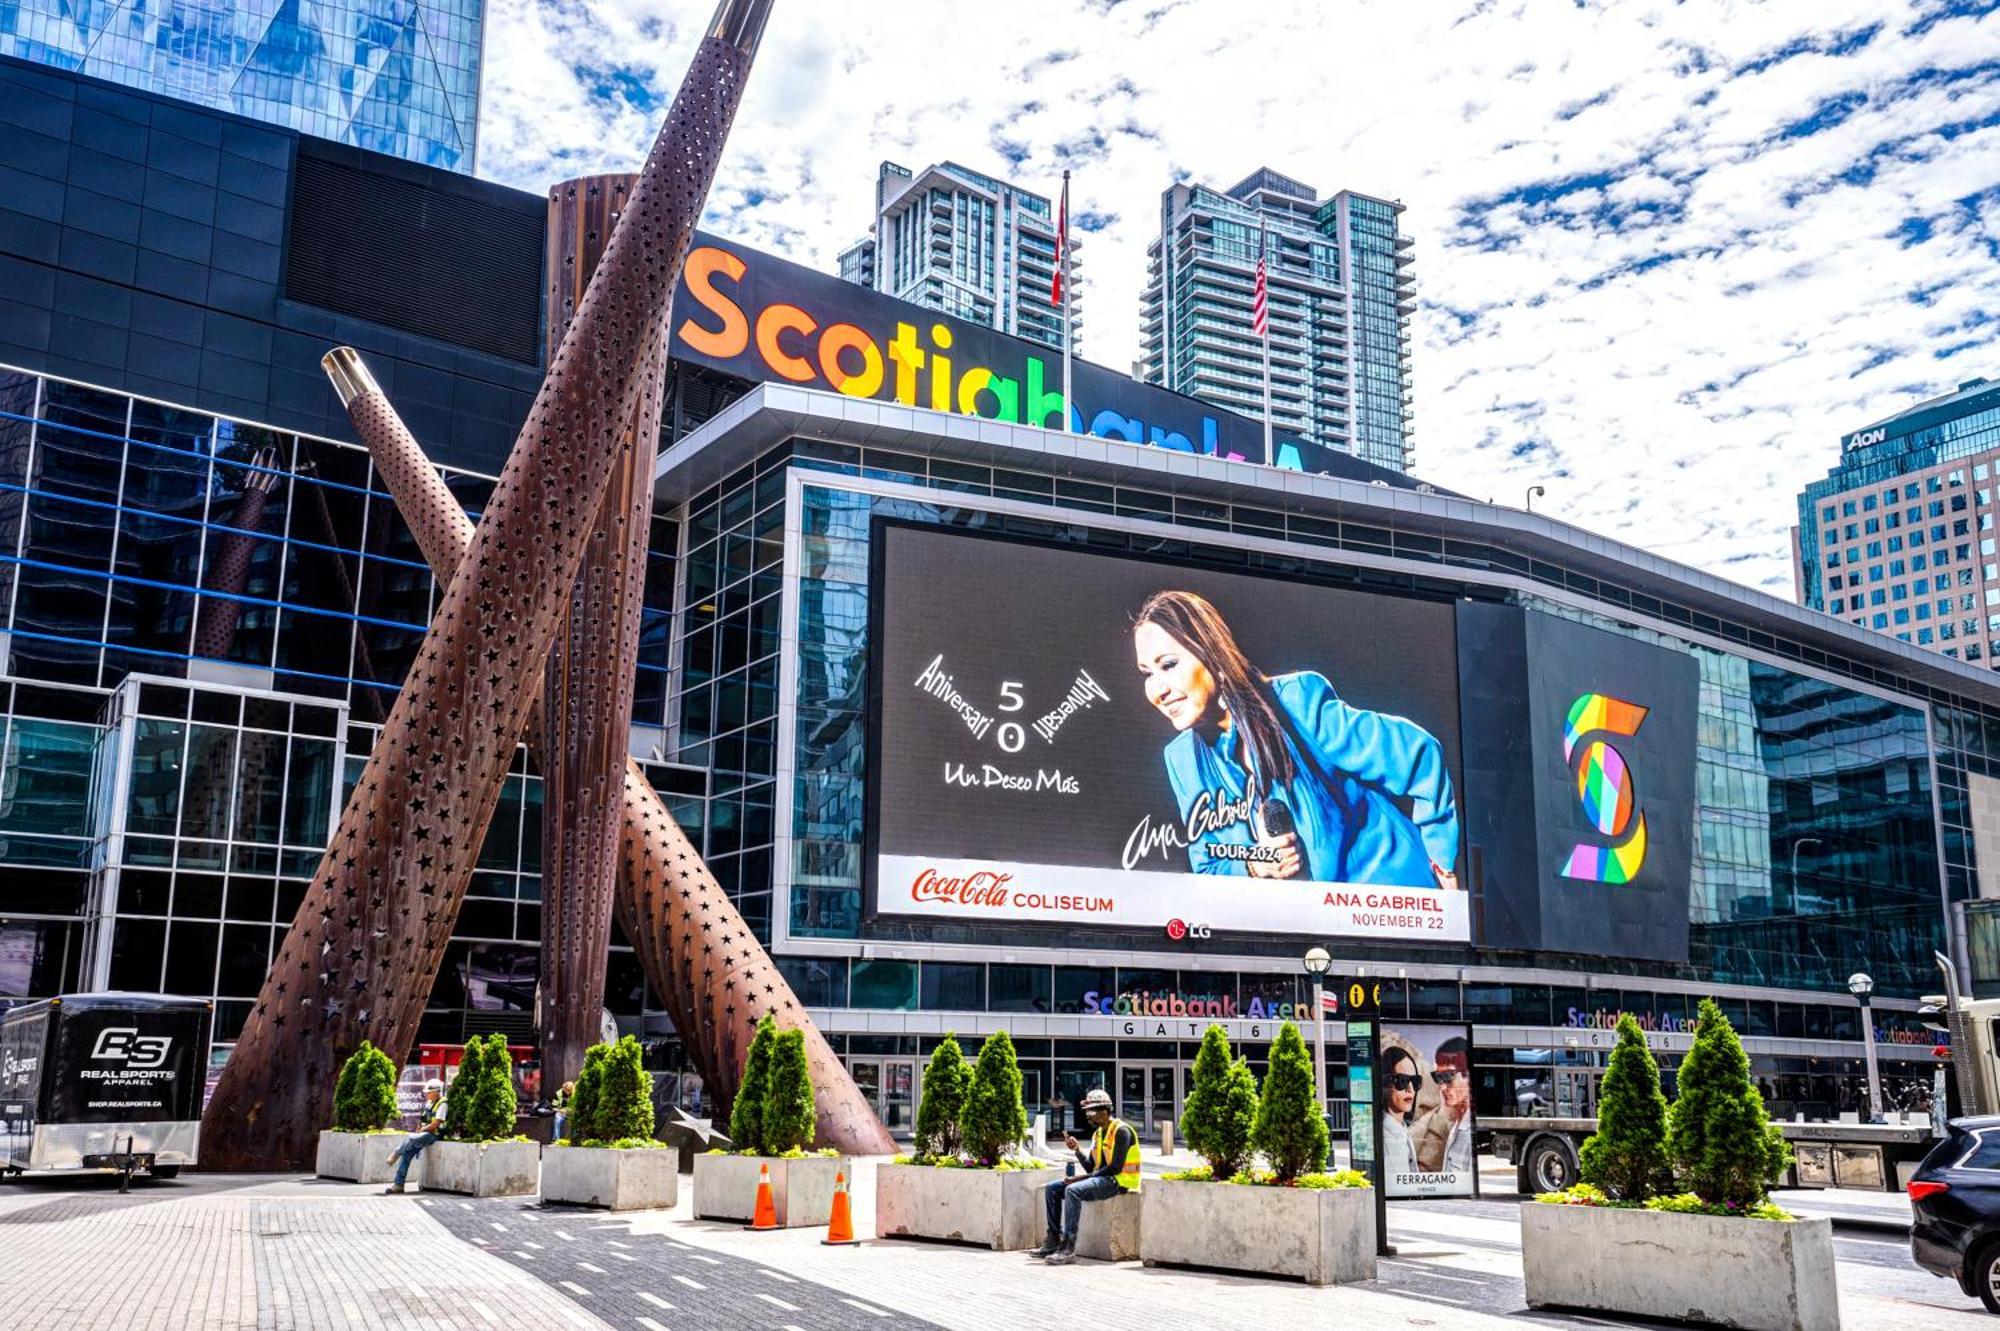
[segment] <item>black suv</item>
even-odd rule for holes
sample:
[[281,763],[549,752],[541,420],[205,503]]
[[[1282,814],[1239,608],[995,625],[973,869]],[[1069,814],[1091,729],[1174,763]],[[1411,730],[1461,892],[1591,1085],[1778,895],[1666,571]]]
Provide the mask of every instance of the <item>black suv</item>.
[[1989,1312],[2000,1314],[2000,1115],[1952,1120],[1946,1137],[1930,1152],[1907,1185],[1913,1213],[1911,1239],[1914,1261],[1932,1273],[1956,1279],[1967,1294],[1980,1298]]

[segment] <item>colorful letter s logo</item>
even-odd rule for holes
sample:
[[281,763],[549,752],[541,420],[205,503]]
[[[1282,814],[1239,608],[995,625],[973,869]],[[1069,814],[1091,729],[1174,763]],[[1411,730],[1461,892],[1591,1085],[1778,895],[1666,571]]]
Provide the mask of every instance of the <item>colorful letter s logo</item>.
[[1564,754],[1574,773],[1578,796],[1590,821],[1606,838],[1620,838],[1605,846],[1575,844],[1561,872],[1563,877],[1606,884],[1630,883],[1643,865],[1648,844],[1645,814],[1637,811],[1633,776],[1621,752],[1601,739],[1582,740],[1599,732],[1623,736],[1635,735],[1650,709],[1602,694],[1590,693],[1578,697],[1570,707],[1565,725]]

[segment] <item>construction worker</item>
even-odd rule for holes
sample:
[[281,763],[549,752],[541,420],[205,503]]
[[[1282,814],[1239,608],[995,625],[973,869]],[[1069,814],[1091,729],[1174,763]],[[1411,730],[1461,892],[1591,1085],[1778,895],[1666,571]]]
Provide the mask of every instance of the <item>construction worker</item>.
[[1139,1154],[1135,1130],[1112,1115],[1112,1101],[1106,1091],[1099,1087],[1085,1094],[1081,1107],[1094,1130],[1089,1152],[1086,1156],[1077,1137],[1066,1133],[1065,1142],[1088,1173],[1080,1177],[1052,1180],[1045,1188],[1047,1233],[1043,1243],[1033,1254],[1053,1266],[1074,1262],[1076,1238],[1083,1205],[1139,1190],[1141,1181]]

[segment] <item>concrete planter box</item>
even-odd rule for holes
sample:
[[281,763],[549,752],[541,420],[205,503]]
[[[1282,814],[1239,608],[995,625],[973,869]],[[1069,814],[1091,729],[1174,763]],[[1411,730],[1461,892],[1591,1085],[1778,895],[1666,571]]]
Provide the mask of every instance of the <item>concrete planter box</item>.
[[1565,1307],[1701,1322],[1753,1331],[1838,1331],[1840,1320],[1830,1220],[1820,1219],[1789,1223],[1594,1207],[1528,1203],[1520,1206],[1526,1301],[1532,1307]]
[[1146,1265],[1182,1265],[1301,1278],[1313,1286],[1375,1279],[1377,1245],[1374,1192],[1366,1188],[1320,1190],[1152,1179],[1143,1182],[1140,1254]]
[[[319,1134],[315,1172],[318,1177],[367,1184],[392,1182],[395,1170],[395,1155],[412,1134],[403,1132],[353,1133],[325,1130]],[[407,1182],[422,1184],[427,1152],[412,1162]]]
[[1042,1186],[1059,1174],[1045,1169],[1000,1172],[988,1170],[881,1164],[876,1175],[875,1226],[877,1237],[923,1238],[979,1245],[998,1251],[1029,1250],[1039,1245],[1046,1227]]
[[621,1210],[674,1207],[678,1196],[678,1151],[670,1148],[619,1149],[552,1146],[544,1148],[541,1158],[541,1195],[544,1203],[561,1203]]
[[1104,1261],[1132,1261],[1141,1259],[1141,1229],[1144,1192],[1154,1185],[1148,1181],[1137,1194],[1127,1193],[1083,1206],[1077,1234],[1076,1253],[1080,1258]]
[[693,1158],[693,1214],[698,1218],[733,1220],[748,1223],[753,1219],[761,1166],[769,1167],[778,1225],[785,1227],[824,1226],[829,1222],[836,1175],[845,1172],[850,1189],[854,1181],[853,1160],[843,1157],[782,1158],[700,1154]]
[[441,1141],[429,1147],[423,1157],[426,1165],[425,1190],[483,1197],[534,1194],[539,1188],[540,1147],[534,1142],[504,1142],[476,1143]]

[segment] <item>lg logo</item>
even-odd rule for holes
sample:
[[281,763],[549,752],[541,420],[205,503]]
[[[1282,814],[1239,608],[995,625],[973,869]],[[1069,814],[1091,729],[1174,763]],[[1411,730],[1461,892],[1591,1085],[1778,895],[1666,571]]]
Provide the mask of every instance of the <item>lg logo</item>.
[[1605,845],[1576,844],[1560,873],[1567,878],[1614,885],[1630,883],[1642,867],[1648,846],[1645,813],[1637,809],[1634,779],[1622,753],[1602,738],[1585,738],[1602,734],[1630,737],[1637,734],[1650,709],[1602,694],[1590,693],[1578,697],[1570,707],[1565,726],[1564,749],[1584,811],[1596,830],[1611,841]]
[[1211,935],[1209,926],[1200,924],[1192,924],[1175,917],[1166,923],[1166,935],[1173,941],[1182,941],[1186,939],[1208,939]]
[[163,1066],[172,1043],[171,1036],[141,1036],[136,1028],[106,1028],[99,1033],[91,1054],[93,1060],[125,1063],[129,1069],[153,1069]]

